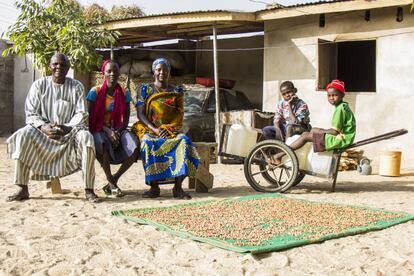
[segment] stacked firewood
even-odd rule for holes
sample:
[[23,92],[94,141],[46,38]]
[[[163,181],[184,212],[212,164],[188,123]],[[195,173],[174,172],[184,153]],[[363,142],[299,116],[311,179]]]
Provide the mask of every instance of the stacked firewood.
[[339,169],[339,171],[357,170],[357,167],[363,155],[364,151],[359,149],[349,149],[342,153],[340,160]]

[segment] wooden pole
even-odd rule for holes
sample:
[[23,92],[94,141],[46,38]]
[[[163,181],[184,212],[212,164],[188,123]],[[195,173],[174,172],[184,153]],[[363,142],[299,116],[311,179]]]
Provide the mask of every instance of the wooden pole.
[[[217,29],[215,23],[213,26],[213,48],[214,70],[215,92],[216,107],[215,134],[215,136],[217,145],[217,149],[221,148],[220,147],[220,105],[219,84],[219,80],[218,65],[217,44]],[[217,160],[220,165],[221,162],[221,158],[218,156]]]
[[114,60],[115,56],[114,58],[114,51],[113,46],[111,43],[110,56],[110,60]]

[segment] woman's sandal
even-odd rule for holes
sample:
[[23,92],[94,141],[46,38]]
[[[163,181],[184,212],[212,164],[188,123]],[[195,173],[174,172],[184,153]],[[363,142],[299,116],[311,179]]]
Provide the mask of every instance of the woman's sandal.
[[151,187],[150,190],[144,192],[142,195],[143,198],[156,198],[160,196],[160,190],[159,188],[155,188]]
[[124,195],[120,188],[119,187],[115,188],[111,188],[111,186],[109,183],[102,188],[102,189],[107,196],[112,196],[110,195],[117,197],[123,197]]
[[185,200],[189,200],[192,199],[191,195],[187,193],[182,190],[180,192],[176,192],[174,189],[172,190],[173,196],[175,199]]

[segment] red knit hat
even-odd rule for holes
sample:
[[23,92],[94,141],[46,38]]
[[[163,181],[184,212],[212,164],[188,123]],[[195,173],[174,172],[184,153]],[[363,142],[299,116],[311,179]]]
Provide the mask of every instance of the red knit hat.
[[343,82],[339,80],[332,80],[332,82],[327,85],[326,90],[330,89],[328,88],[333,88],[343,93],[346,93],[345,89],[345,85],[344,82]]

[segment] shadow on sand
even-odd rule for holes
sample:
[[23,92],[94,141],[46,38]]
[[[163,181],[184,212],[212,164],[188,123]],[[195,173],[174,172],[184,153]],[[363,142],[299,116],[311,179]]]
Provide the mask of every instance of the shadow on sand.
[[[331,183],[327,181],[314,183],[307,182],[305,181],[287,191],[286,194],[307,194],[348,193],[350,194],[376,192],[374,193],[389,192],[414,192],[414,181],[400,181],[360,182],[353,182],[349,181],[337,183],[335,192],[331,193]],[[221,187],[214,188],[207,193],[196,193],[194,190],[186,189],[191,195],[193,199],[222,198],[238,197],[255,194],[260,194],[247,184],[241,186]],[[142,194],[148,189],[124,190],[125,197],[109,197],[101,196],[104,202],[116,202],[123,203],[139,201],[162,201],[173,200],[171,189],[164,186],[161,190],[161,196],[155,199],[147,198],[143,198]],[[30,199],[41,200],[85,200],[83,192],[78,190],[74,191],[67,189],[63,189],[63,195],[39,196],[31,196]],[[176,200],[177,203],[192,202],[185,200]]]

